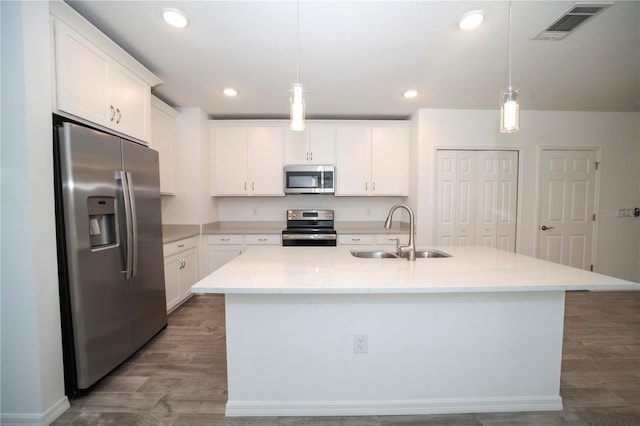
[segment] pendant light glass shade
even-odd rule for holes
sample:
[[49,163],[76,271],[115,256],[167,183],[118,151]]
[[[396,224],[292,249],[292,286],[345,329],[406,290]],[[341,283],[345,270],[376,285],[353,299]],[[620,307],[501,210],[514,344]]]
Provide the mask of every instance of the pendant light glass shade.
[[302,83],[293,83],[291,88],[290,103],[290,108],[291,130],[294,131],[305,131],[305,113],[304,90]]
[[518,93],[516,89],[509,87],[501,92],[501,116],[500,133],[511,133],[519,130],[519,105],[517,101],[517,97]]

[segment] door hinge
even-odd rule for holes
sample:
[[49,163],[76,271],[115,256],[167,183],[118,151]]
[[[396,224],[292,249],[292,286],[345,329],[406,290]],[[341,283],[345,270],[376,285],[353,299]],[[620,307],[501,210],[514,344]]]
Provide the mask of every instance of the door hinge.
[[595,162],[595,170],[598,170],[599,168],[600,162]]
[[593,214],[593,221],[596,221],[596,214]]
[[590,265],[590,271],[594,272],[592,271],[594,271],[594,266],[592,265]]

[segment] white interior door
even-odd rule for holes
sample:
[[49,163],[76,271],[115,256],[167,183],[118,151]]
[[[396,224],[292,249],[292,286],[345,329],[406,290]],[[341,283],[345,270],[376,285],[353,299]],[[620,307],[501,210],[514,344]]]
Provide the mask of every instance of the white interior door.
[[595,151],[551,150],[542,151],[541,166],[539,225],[539,236],[538,257],[547,260],[583,269],[591,269],[594,216],[595,175],[596,157]]
[[511,251],[515,251],[518,162],[518,151],[462,150],[437,150],[436,243],[440,245],[483,245]]
[[436,240],[438,245],[475,245],[476,211],[476,183],[477,151],[439,150],[437,154],[437,171]]
[[483,246],[496,247],[497,243],[497,237],[498,205],[500,166],[499,155],[499,151],[479,151],[478,156],[477,183],[477,204],[476,221],[477,225],[476,230],[476,243]]
[[519,153],[516,151],[500,151],[498,156],[499,164],[498,189],[498,207],[496,211],[496,221],[497,225],[496,234],[496,247],[500,249],[515,252],[516,248],[517,199],[518,197],[518,171]]

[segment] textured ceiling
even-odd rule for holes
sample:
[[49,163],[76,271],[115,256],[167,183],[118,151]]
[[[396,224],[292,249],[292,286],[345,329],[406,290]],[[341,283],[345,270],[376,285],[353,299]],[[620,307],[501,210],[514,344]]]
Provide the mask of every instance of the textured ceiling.
[[[508,1],[323,1],[301,0],[300,5],[300,81],[306,88],[307,118],[405,118],[419,108],[498,109],[499,90],[507,86],[507,41]],[[100,1],[68,1],[75,9],[162,79],[164,84],[153,89],[154,93],[173,106],[200,107],[213,118],[282,118],[288,116],[288,89],[296,79],[296,1]],[[513,1],[513,86],[519,90],[522,110],[640,111],[640,1],[618,1],[562,41],[530,40],[575,3],[564,1]],[[181,30],[168,27],[161,19],[161,10],[168,7],[181,9],[190,19],[189,26]],[[463,32],[457,28],[457,21],[466,12],[478,9],[485,11],[486,21],[475,31]],[[239,91],[237,98],[225,98],[221,92],[228,85]],[[420,96],[409,100],[401,96],[409,88],[418,89]]]

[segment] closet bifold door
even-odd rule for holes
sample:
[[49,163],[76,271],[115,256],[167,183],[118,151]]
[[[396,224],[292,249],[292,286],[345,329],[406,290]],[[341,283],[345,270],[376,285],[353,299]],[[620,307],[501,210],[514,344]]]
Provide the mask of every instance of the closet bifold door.
[[436,245],[485,245],[515,252],[517,191],[518,159],[518,151],[474,150],[437,150],[436,207]]

